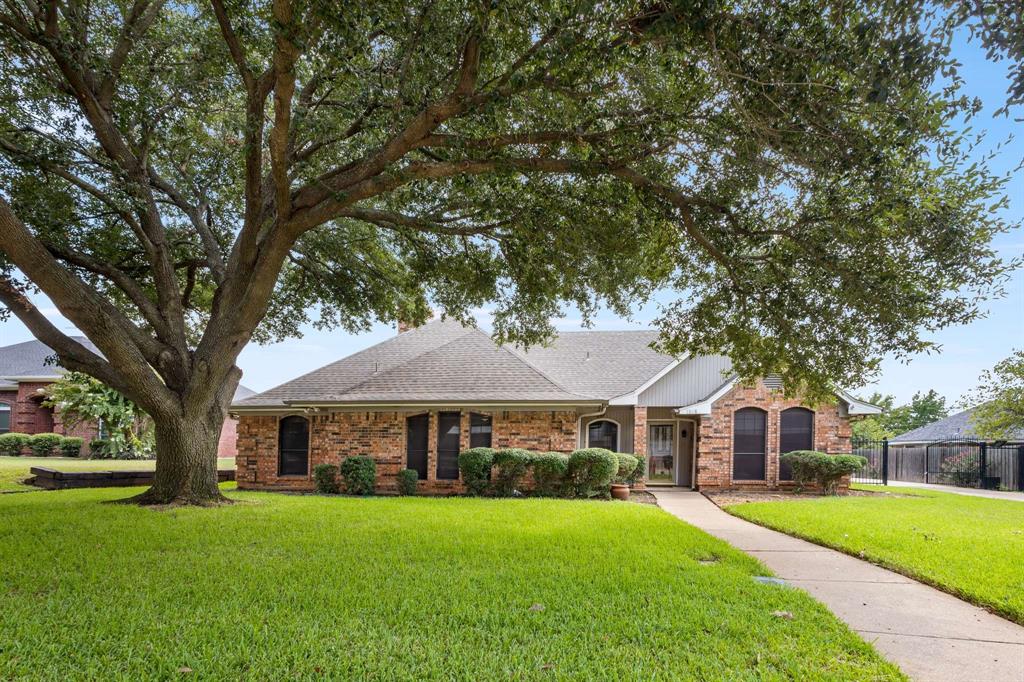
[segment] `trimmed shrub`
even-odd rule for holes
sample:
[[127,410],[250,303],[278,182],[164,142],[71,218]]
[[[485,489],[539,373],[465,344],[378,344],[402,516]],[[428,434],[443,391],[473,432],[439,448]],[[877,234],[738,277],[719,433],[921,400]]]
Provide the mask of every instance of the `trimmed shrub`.
[[527,450],[515,448],[497,450],[493,457],[492,464],[497,470],[493,486],[496,495],[505,497],[512,496],[516,491],[528,469],[532,458],[531,453]]
[[631,474],[627,477],[626,482],[632,487],[637,481],[642,480],[647,470],[647,460],[643,455],[637,454],[632,455],[637,461],[637,465]]
[[31,436],[27,434],[12,432],[0,434],[0,455],[5,456],[20,456],[24,448],[27,446]]
[[39,433],[31,436],[27,445],[35,457],[47,457],[53,455],[54,451],[60,444],[63,437],[58,434],[52,433]]
[[558,496],[566,493],[566,476],[568,469],[569,456],[563,453],[555,452],[534,453],[531,464],[536,494],[542,496]]
[[460,475],[468,493],[475,496],[483,495],[487,490],[489,485],[491,469],[495,452],[492,448],[479,447],[465,450],[459,453],[458,460]]
[[360,495],[373,495],[375,490],[376,474],[376,463],[371,457],[363,456],[349,456],[344,459],[340,468],[340,474],[345,484],[345,489],[349,494]]
[[580,497],[592,497],[598,495],[607,495],[610,484],[618,469],[618,460],[613,452],[600,448],[587,448],[574,451],[569,457],[568,466],[568,480],[573,495]]
[[821,488],[823,495],[835,495],[840,481],[842,477],[854,473],[867,465],[867,459],[861,456],[849,455],[831,455],[816,451],[794,451],[781,455],[780,460],[789,463],[791,467],[794,481],[799,491],[809,483],[814,482]]
[[106,459],[111,458],[108,441],[101,438],[91,439],[88,445],[89,457],[92,459]]
[[65,457],[79,457],[81,453],[81,449],[85,439],[78,437],[63,437],[59,445],[60,453]]
[[637,457],[631,454],[625,453],[614,453],[616,457],[618,466],[616,474],[614,478],[614,482],[620,484],[629,484],[637,468]]
[[339,467],[335,465],[327,463],[322,463],[315,466],[313,470],[313,478],[316,491],[323,494],[336,494],[340,492],[339,475]]
[[418,472],[413,469],[401,469],[397,475],[397,485],[399,494],[405,496],[411,496],[416,494],[418,481]]

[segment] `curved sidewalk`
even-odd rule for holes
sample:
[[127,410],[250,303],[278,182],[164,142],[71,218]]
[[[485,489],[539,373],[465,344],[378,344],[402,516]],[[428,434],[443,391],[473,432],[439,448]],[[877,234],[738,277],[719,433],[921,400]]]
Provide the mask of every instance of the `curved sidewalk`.
[[854,557],[777,532],[729,515],[699,493],[680,490],[651,490],[664,510],[755,557],[785,581],[810,593],[914,680],[954,681],[1017,682],[1024,680],[1024,628],[945,593]]

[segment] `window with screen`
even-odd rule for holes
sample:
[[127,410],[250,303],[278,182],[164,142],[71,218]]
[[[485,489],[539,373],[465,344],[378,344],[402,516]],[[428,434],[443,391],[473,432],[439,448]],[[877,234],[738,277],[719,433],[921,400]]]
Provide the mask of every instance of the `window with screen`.
[[[780,416],[779,449],[780,456],[786,453],[801,450],[813,450],[813,431],[814,413],[810,410],[799,406],[782,411]],[[792,480],[792,469],[788,463],[780,459],[779,474],[779,480]]]
[[733,480],[765,480],[766,412],[756,408],[744,408],[734,412],[733,447]]
[[308,475],[309,445],[309,421],[303,417],[297,416],[288,416],[279,421],[279,476]]
[[470,418],[470,447],[492,447],[492,417],[488,415],[473,413]]
[[618,446],[619,428],[617,423],[607,420],[599,420],[589,424],[588,429],[588,447],[595,448],[603,448],[612,451],[618,451]]

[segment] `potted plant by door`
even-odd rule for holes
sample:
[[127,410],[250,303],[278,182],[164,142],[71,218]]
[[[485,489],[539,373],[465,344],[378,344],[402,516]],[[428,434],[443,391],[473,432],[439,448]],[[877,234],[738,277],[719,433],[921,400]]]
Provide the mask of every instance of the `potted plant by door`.
[[619,500],[628,500],[630,495],[630,489],[629,485],[638,465],[638,459],[632,455],[624,453],[615,453],[618,463],[618,468],[610,488],[611,498]]

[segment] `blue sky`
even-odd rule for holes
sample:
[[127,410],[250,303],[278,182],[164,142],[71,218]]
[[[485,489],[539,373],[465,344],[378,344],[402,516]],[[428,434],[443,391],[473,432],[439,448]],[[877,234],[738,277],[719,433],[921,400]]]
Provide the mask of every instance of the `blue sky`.
[[[895,395],[899,404],[908,401],[916,391],[935,389],[953,403],[974,386],[980,372],[1008,355],[1013,348],[1024,348],[1024,271],[1018,270],[1007,285],[1007,297],[985,303],[986,317],[967,326],[945,329],[929,338],[942,346],[933,354],[916,356],[904,363],[886,357],[878,383],[865,387],[853,387],[856,393],[866,395],[875,390]],[[267,346],[250,345],[240,354],[239,365],[245,373],[241,383],[255,390],[264,390],[394,335],[394,327],[379,325],[366,334],[352,335],[338,331],[323,332],[307,327],[302,338]],[[980,155],[1014,133],[1018,134],[991,164],[997,173],[1011,173],[1024,159],[1024,112],[1018,107],[1009,117],[992,118],[992,113],[1004,102],[1007,83],[1005,63],[987,62],[980,47],[962,40],[955,44],[954,52],[963,65],[967,94],[981,98],[987,108],[970,123],[975,131],[988,130],[986,141],[976,152]],[[637,310],[629,321],[603,312],[594,321],[593,328],[609,330],[647,327],[657,313],[656,303]],[[1003,215],[1012,222],[1024,221],[1024,170],[1017,171],[1007,188],[1010,204]],[[1019,229],[996,238],[994,245],[1005,259],[1024,256],[1024,233]],[[30,332],[15,318],[0,324],[0,346],[32,339]],[[47,300],[40,298],[37,305],[61,328],[72,333],[74,329]],[[555,325],[562,330],[581,329],[579,316],[571,311]],[[482,327],[489,326],[485,309],[477,315]],[[655,300],[671,301],[672,291],[662,292]]]

